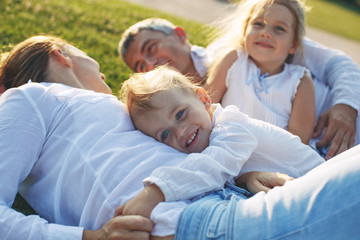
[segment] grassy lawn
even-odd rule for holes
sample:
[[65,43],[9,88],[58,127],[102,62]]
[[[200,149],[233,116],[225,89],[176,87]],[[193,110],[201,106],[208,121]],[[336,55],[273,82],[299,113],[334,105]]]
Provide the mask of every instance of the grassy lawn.
[[[159,12],[136,6],[119,0],[0,0],[0,53],[8,52],[16,44],[33,35],[42,34],[49,34],[58,36],[63,38],[86,52],[101,64],[101,71],[107,75],[107,81],[115,95],[123,82],[131,72],[121,60],[117,52],[117,45],[123,31],[129,26],[145,18],[152,17],[163,17],[184,28],[187,32],[189,40],[195,44],[206,45],[207,33],[203,25]],[[313,9],[308,16],[308,22],[310,26],[318,27],[355,40],[360,42],[360,33],[359,29],[360,21],[359,8],[351,7],[339,1],[308,0],[309,5],[313,5]],[[15,208],[26,213],[31,213],[27,206],[17,199]]]
[[357,5],[351,5],[343,1],[335,0],[306,0],[307,4],[313,8],[307,13],[307,21],[308,25],[317,28],[322,29],[329,32],[360,42],[360,3]]
[[10,51],[11,47],[30,36],[40,34],[49,34],[61,37],[83,50],[90,56],[97,60],[101,65],[101,71],[107,75],[107,82],[116,94],[120,86],[121,82],[128,78],[130,71],[119,57],[117,50],[117,45],[123,31],[129,26],[145,18],[156,16],[166,18],[173,22],[182,26],[187,30],[188,36],[191,42],[201,45],[205,44],[206,34],[198,29],[204,27],[200,24],[189,21],[136,6],[120,0],[12,0],[0,0],[0,11],[3,15],[0,19],[0,52],[5,52]]

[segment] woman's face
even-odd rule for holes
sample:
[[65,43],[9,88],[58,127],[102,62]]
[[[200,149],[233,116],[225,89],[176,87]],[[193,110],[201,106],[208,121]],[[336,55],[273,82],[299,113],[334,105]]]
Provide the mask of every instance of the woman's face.
[[80,82],[81,82],[85,89],[93,90],[93,91],[106,93],[111,94],[111,90],[105,81],[106,78],[104,74],[100,72],[100,66],[97,61],[96,61],[90,57],[85,53],[79,49],[71,45],[67,45],[67,49],[70,53],[70,57],[73,70],[74,73]]

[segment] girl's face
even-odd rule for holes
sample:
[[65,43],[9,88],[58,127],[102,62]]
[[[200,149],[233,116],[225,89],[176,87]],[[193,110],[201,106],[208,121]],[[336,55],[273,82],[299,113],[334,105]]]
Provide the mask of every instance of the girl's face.
[[79,49],[71,45],[67,45],[67,49],[70,53],[71,62],[74,73],[80,82],[81,82],[85,89],[89,89],[97,92],[101,92],[111,94],[111,90],[105,82],[106,78],[104,74],[100,72],[100,66],[97,61],[96,61],[90,57],[85,53]]
[[212,128],[212,124],[210,114],[210,104],[202,101],[198,95],[190,90],[178,89],[170,89],[154,94],[150,99],[151,106],[156,106],[156,108],[149,110],[133,111],[132,118],[137,129],[161,142],[162,142],[182,152],[188,153],[199,152],[203,151],[209,144],[209,139]]
[[295,53],[296,49],[295,36],[295,18],[290,10],[284,6],[276,3],[264,9],[266,10],[260,15],[254,18],[250,19],[249,24],[247,27],[245,35],[246,38],[245,43],[245,47],[249,55],[260,69],[262,67],[273,69],[275,71],[281,71],[282,65],[285,61],[288,55]]

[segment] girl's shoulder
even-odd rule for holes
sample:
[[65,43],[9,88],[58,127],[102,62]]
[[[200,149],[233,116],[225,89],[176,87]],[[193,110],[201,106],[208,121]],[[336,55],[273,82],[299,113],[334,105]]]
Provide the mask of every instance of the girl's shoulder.
[[219,63],[219,65],[221,68],[225,68],[227,69],[231,67],[234,62],[238,59],[238,51],[237,49],[233,49],[228,51],[222,56],[222,57]]

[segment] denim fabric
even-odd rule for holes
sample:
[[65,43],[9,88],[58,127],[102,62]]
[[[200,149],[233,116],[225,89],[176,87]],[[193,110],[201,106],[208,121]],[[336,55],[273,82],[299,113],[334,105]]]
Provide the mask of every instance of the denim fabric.
[[288,182],[282,187],[277,187],[267,193],[261,192],[249,198],[249,193],[230,184],[223,189],[214,191],[186,207],[180,219],[175,239],[179,240],[186,239],[217,239],[221,240],[244,239],[288,239],[315,240],[324,239],[339,240],[359,239],[360,233],[359,225],[360,211],[360,150],[353,156],[348,157],[344,160],[334,158],[321,166],[314,169],[304,176],[295,180]]

